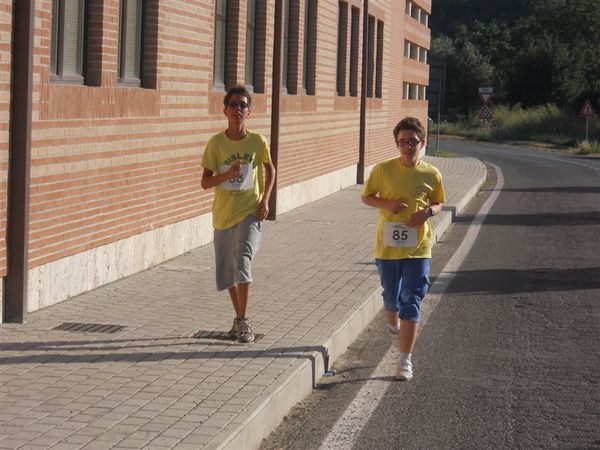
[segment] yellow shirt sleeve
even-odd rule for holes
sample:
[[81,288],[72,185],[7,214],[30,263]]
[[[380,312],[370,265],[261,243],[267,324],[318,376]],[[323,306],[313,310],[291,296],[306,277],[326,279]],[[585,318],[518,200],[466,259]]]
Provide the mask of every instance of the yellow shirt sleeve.
[[218,173],[218,168],[217,157],[216,152],[214,146],[214,138],[211,138],[208,142],[206,146],[203,154],[201,163],[203,167],[209,170],[214,173]]
[[380,189],[380,168],[377,164],[372,170],[368,178],[367,182],[364,186],[362,192],[362,196],[365,197],[378,194]]

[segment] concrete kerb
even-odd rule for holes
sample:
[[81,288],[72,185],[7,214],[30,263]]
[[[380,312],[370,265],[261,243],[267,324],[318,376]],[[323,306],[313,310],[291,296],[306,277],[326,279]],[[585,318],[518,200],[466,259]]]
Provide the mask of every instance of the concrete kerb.
[[348,314],[322,345],[323,351],[312,351],[306,353],[307,359],[296,363],[287,377],[277,384],[269,398],[263,400],[244,422],[224,441],[220,441],[217,436],[208,446],[208,448],[228,449],[257,448],[265,437],[278,426],[284,416],[288,414],[292,407],[302,400],[315,388],[318,381],[333,362],[346,351],[348,347],[370,323],[381,309],[382,305],[380,299],[381,290],[377,289],[359,307]]
[[434,242],[438,242],[446,231],[452,222],[455,220],[456,216],[477,193],[485,182],[487,178],[487,168],[481,177],[477,179],[476,183],[453,205],[444,206],[442,212],[435,218],[437,223],[434,223],[432,232],[434,240]]
[[[207,448],[227,449],[258,448],[263,438],[276,428],[293,407],[311,393],[317,382],[333,362],[346,351],[351,344],[376,316],[383,307],[380,297],[381,289],[379,288],[366,298],[360,307],[351,312],[347,316],[322,344],[322,351],[306,352],[307,359],[299,362],[290,369],[291,373],[281,381],[273,386],[273,392],[258,404],[247,419],[228,435],[221,434],[217,436],[208,444]],[[477,179],[475,184],[456,201],[454,205],[448,205],[435,219],[433,226],[433,234],[435,242],[439,241],[456,216],[477,193],[487,178],[487,170]]]

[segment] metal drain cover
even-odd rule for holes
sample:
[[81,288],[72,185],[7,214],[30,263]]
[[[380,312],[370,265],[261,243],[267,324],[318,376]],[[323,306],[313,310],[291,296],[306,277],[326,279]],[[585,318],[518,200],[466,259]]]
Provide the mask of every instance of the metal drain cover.
[[119,325],[104,324],[84,323],[63,323],[53,328],[52,330],[57,330],[75,332],[82,332],[105,333],[114,333],[122,330],[126,327]]

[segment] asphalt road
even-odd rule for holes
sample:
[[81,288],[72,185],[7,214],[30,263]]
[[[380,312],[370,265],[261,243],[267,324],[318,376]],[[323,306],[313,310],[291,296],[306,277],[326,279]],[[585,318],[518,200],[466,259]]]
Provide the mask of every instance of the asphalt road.
[[[441,141],[440,149],[476,157],[502,168],[505,186],[486,219],[474,246],[420,333],[414,353],[415,377],[413,381],[392,383],[352,448],[359,449],[479,449],[550,448],[600,450],[600,159],[466,141]],[[335,366],[339,374],[323,381],[318,390],[291,413],[285,423],[264,442],[263,448],[317,448],[389,347],[389,339],[382,326],[383,318],[379,316]],[[470,205],[435,248],[432,276],[439,272],[459,244],[493,184],[493,179]]]

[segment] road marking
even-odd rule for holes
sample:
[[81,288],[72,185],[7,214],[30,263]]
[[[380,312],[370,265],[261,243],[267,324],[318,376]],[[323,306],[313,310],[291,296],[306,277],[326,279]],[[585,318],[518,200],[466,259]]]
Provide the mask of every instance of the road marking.
[[[600,170],[600,167],[598,167],[587,164],[566,159],[568,157],[557,157],[552,155],[548,155],[543,153],[542,152],[541,157],[545,159],[568,164],[575,165],[589,169],[596,170]],[[535,155],[537,156],[529,155],[521,155],[522,156],[527,156],[533,158],[538,158],[541,156]],[[519,154],[519,151],[515,150],[510,150],[513,152]],[[535,150],[530,150],[531,152],[535,152]]]
[[545,158],[560,162],[579,166],[594,170],[600,170],[600,167],[597,167],[586,164],[573,161],[567,160],[563,158],[557,158],[548,156]]
[[[572,158],[577,158],[574,156],[568,156],[556,157],[555,154],[549,154],[541,151],[528,148],[522,148],[516,149],[511,146],[502,146],[504,152],[508,151],[512,153],[523,157],[538,158],[543,158],[558,162],[575,165],[596,171],[600,170],[600,167],[594,166],[592,165],[574,161],[565,158],[571,157]],[[497,146],[489,144],[485,147],[487,147],[493,151],[497,150]],[[530,152],[530,154],[524,154],[523,151]]]
[[[386,380],[395,373],[398,356],[396,348],[392,347],[387,352],[373,373],[370,380],[366,381],[344,413],[337,421],[330,432],[321,445],[320,450],[348,449],[353,447],[361,432],[392,382]],[[425,325],[429,316],[436,306],[473,246],[485,219],[499,195],[504,185],[504,179],[501,169],[494,164],[490,164],[496,172],[497,181],[493,191],[470,224],[463,240],[432,286],[427,297],[427,312],[422,316],[421,327]]]

